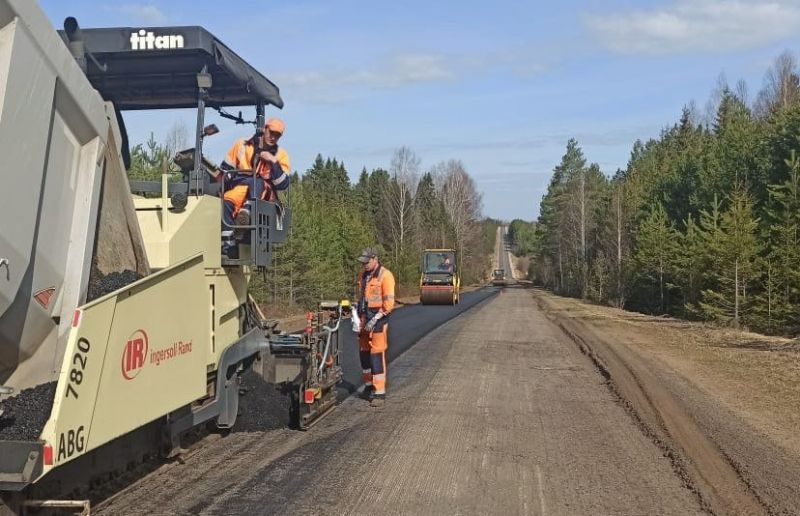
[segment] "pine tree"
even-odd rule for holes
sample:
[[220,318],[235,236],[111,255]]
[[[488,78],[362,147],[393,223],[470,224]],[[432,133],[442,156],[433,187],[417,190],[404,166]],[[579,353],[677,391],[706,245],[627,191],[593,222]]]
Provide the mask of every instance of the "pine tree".
[[376,228],[376,236],[379,241],[384,242],[388,242],[390,237],[390,227],[386,218],[383,213],[383,203],[384,197],[389,189],[390,177],[388,172],[383,169],[379,168],[373,170],[370,174],[366,195],[366,198],[357,200],[368,207],[369,215],[369,219],[373,221]]
[[[580,229],[576,229],[574,209],[570,213],[570,184],[574,184],[575,179],[583,174],[586,164],[583,153],[575,139],[570,139],[567,143],[567,147],[559,165],[555,167],[547,192],[542,200],[537,228],[540,245],[536,262],[541,269],[537,272],[538,279],[543,280],[545,285],[560,293],[574,293],[581,290],[575,279],[575,265],[580,263],[580,242],[576,236],[580,234]],[[579,226],[581,217],[577,217]]]
[[169,153],[166,146],[159,144],[151,131],[149,139],[145,144],[137,144],[131,150],[131,165],[128,171],[129,178],[133,180],[154,181],[160,181],[164,161],[170,158]]

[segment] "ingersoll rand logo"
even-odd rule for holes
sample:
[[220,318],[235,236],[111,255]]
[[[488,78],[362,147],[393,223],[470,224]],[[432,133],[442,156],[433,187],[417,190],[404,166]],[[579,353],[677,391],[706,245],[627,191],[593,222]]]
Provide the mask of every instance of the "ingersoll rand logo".
[[133,380],[141,371],[145,364],[145,361],[148,355],[148,336],[144,330],[138,329],[128,339],[123,352],[121,367],[123,377],[127,380]]
[[141,30],[130,33],[130,38],[131,50],[144,50],[167,49],[177,49],[184,48],[184,36],[179,34],[174,34],[156,35],[151,31]]

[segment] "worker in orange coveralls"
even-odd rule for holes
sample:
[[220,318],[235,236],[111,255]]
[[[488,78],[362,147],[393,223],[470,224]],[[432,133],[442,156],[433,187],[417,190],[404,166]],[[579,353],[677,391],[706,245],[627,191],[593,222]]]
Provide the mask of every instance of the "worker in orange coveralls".
[[361,321],[361,330],[359,334],[359,353],[365,387],[362,395],[370,401],[370,406],[379,407],[384,406],[386,394],[386,376],[387,372],[386,355],[388,347],[388,325],[387,320],[394,307],[395,299],[395,279],[392,273],[379,262],[377,251],[371,248],[365,248],[357,259],[364,266],[358,276],[357,289],[357,314]]
[[288,153],[282,147],[278,147],[278,141],[285,131],[285,123],[276,117],[267,121],[260,144],[261,151],[257,157],[254,138],[237,140],[228,152],[220,168],[225,172],[224,181],[224,209],[223,218],[225,225],[222,232],[223,240],[223,252],[230,258],[238,257],[238,246],[231,226],[250,224],[250,213],[248,200],[251,195],[250,188],[253,183],[253,170],[254,164],[264,184],[261,199],[275,201],[275,192],[289,187],[290,161]]

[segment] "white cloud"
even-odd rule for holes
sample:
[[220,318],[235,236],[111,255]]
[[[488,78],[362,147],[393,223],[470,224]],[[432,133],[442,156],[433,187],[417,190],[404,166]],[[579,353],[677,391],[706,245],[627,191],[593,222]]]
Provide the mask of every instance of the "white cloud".
[[609,48],[619,53],[657,55],[697,52],[718,53],[747,49],[774,42],[795,34],[800,28],[800,6],[795,0],[775,0],[769,1],[747,0],[679,0],[663,8],[598,15],[586,15],[584,21],[591,31]]
[[391,58],[387,65],[368,70],[337,70],[301,72],[275,75],[276,81],[285,86],[307,89],[317,89],[334,90],[344,87],[352,87],[358,85],[376,89],[395,88],[411,84],[436,82],[448,80],[454,78],[454,73],[449,67],[444,56],[432,54],[400,54]]
[[511,70],[518,76],[526,78],[543,73],[547,68],[543,65],[533,63],[528,56],[503,56],[499,59],[497,55],[475,56],[448,56],[436,53],[401,53],[390,57],[385,62],[377,63],[372,67],[358,70],[332,69],[321,71],[301,71],[292,73],[274,74],[274,79],[284,89],[313,102],[334,104],[344,102],[355,96],[354,88],[363,88],[375,90],[395,89],[416,84],[440,83],[477,75],[499,67]]
[[458,67],[469,73],[480,73],[489,70],[509,70],[521,79],[530,79],[543,74],[551,70],[554,61],[553,56],[533,56],[532,54],[542,53],[541,49],[530,49],[505,50],[479,54],[465,55],[458,60]]
[[525,62],[527,63],[522,63],[514,67],[515,73],[521,78],[532,78],[543,74],[549,71],[549,67],[541,63],[535,62]]
[[401,86],[407,84],[445,81],[454,78],[455,74],[451,69],[444,56],[431,54],[404,54],[395,57],[385,74],[380,74],[376,76],[369,75],[365,78],[370,82],[389,87]]
[[159,8],[152,4],[136,5],[138,4],[123,4],[121,5],[109,8],[109,10],[116,11],[141,23],[156,24],[164,23],[168,20],[166,16]]

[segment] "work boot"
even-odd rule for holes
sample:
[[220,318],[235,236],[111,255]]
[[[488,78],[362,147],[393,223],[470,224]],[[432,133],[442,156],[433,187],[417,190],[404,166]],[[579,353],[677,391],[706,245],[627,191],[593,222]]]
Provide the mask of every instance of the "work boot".
[[374,386],[370,385],[368,385],[364,387],[364,389],[359,393],[359,397],[367,401],[371,401],[373,397],[374,391]]
[[385,394],[375,394],[370,401],[370,407],[380,408],[384,406],[385,402]]
[[[236,216],[234,221],[236,226],[245,226],[250,224],[250,214],[249,203],[245,203],[239,211]],[[241,239],[249,230],[241,228],[236,228],[234,231],[234,238]]]
[[235,241],[231,241],[223,241],[222,248],[222,254],[228,258],[228,259],[237,260],[239,259],[239,252],[238,243]]

